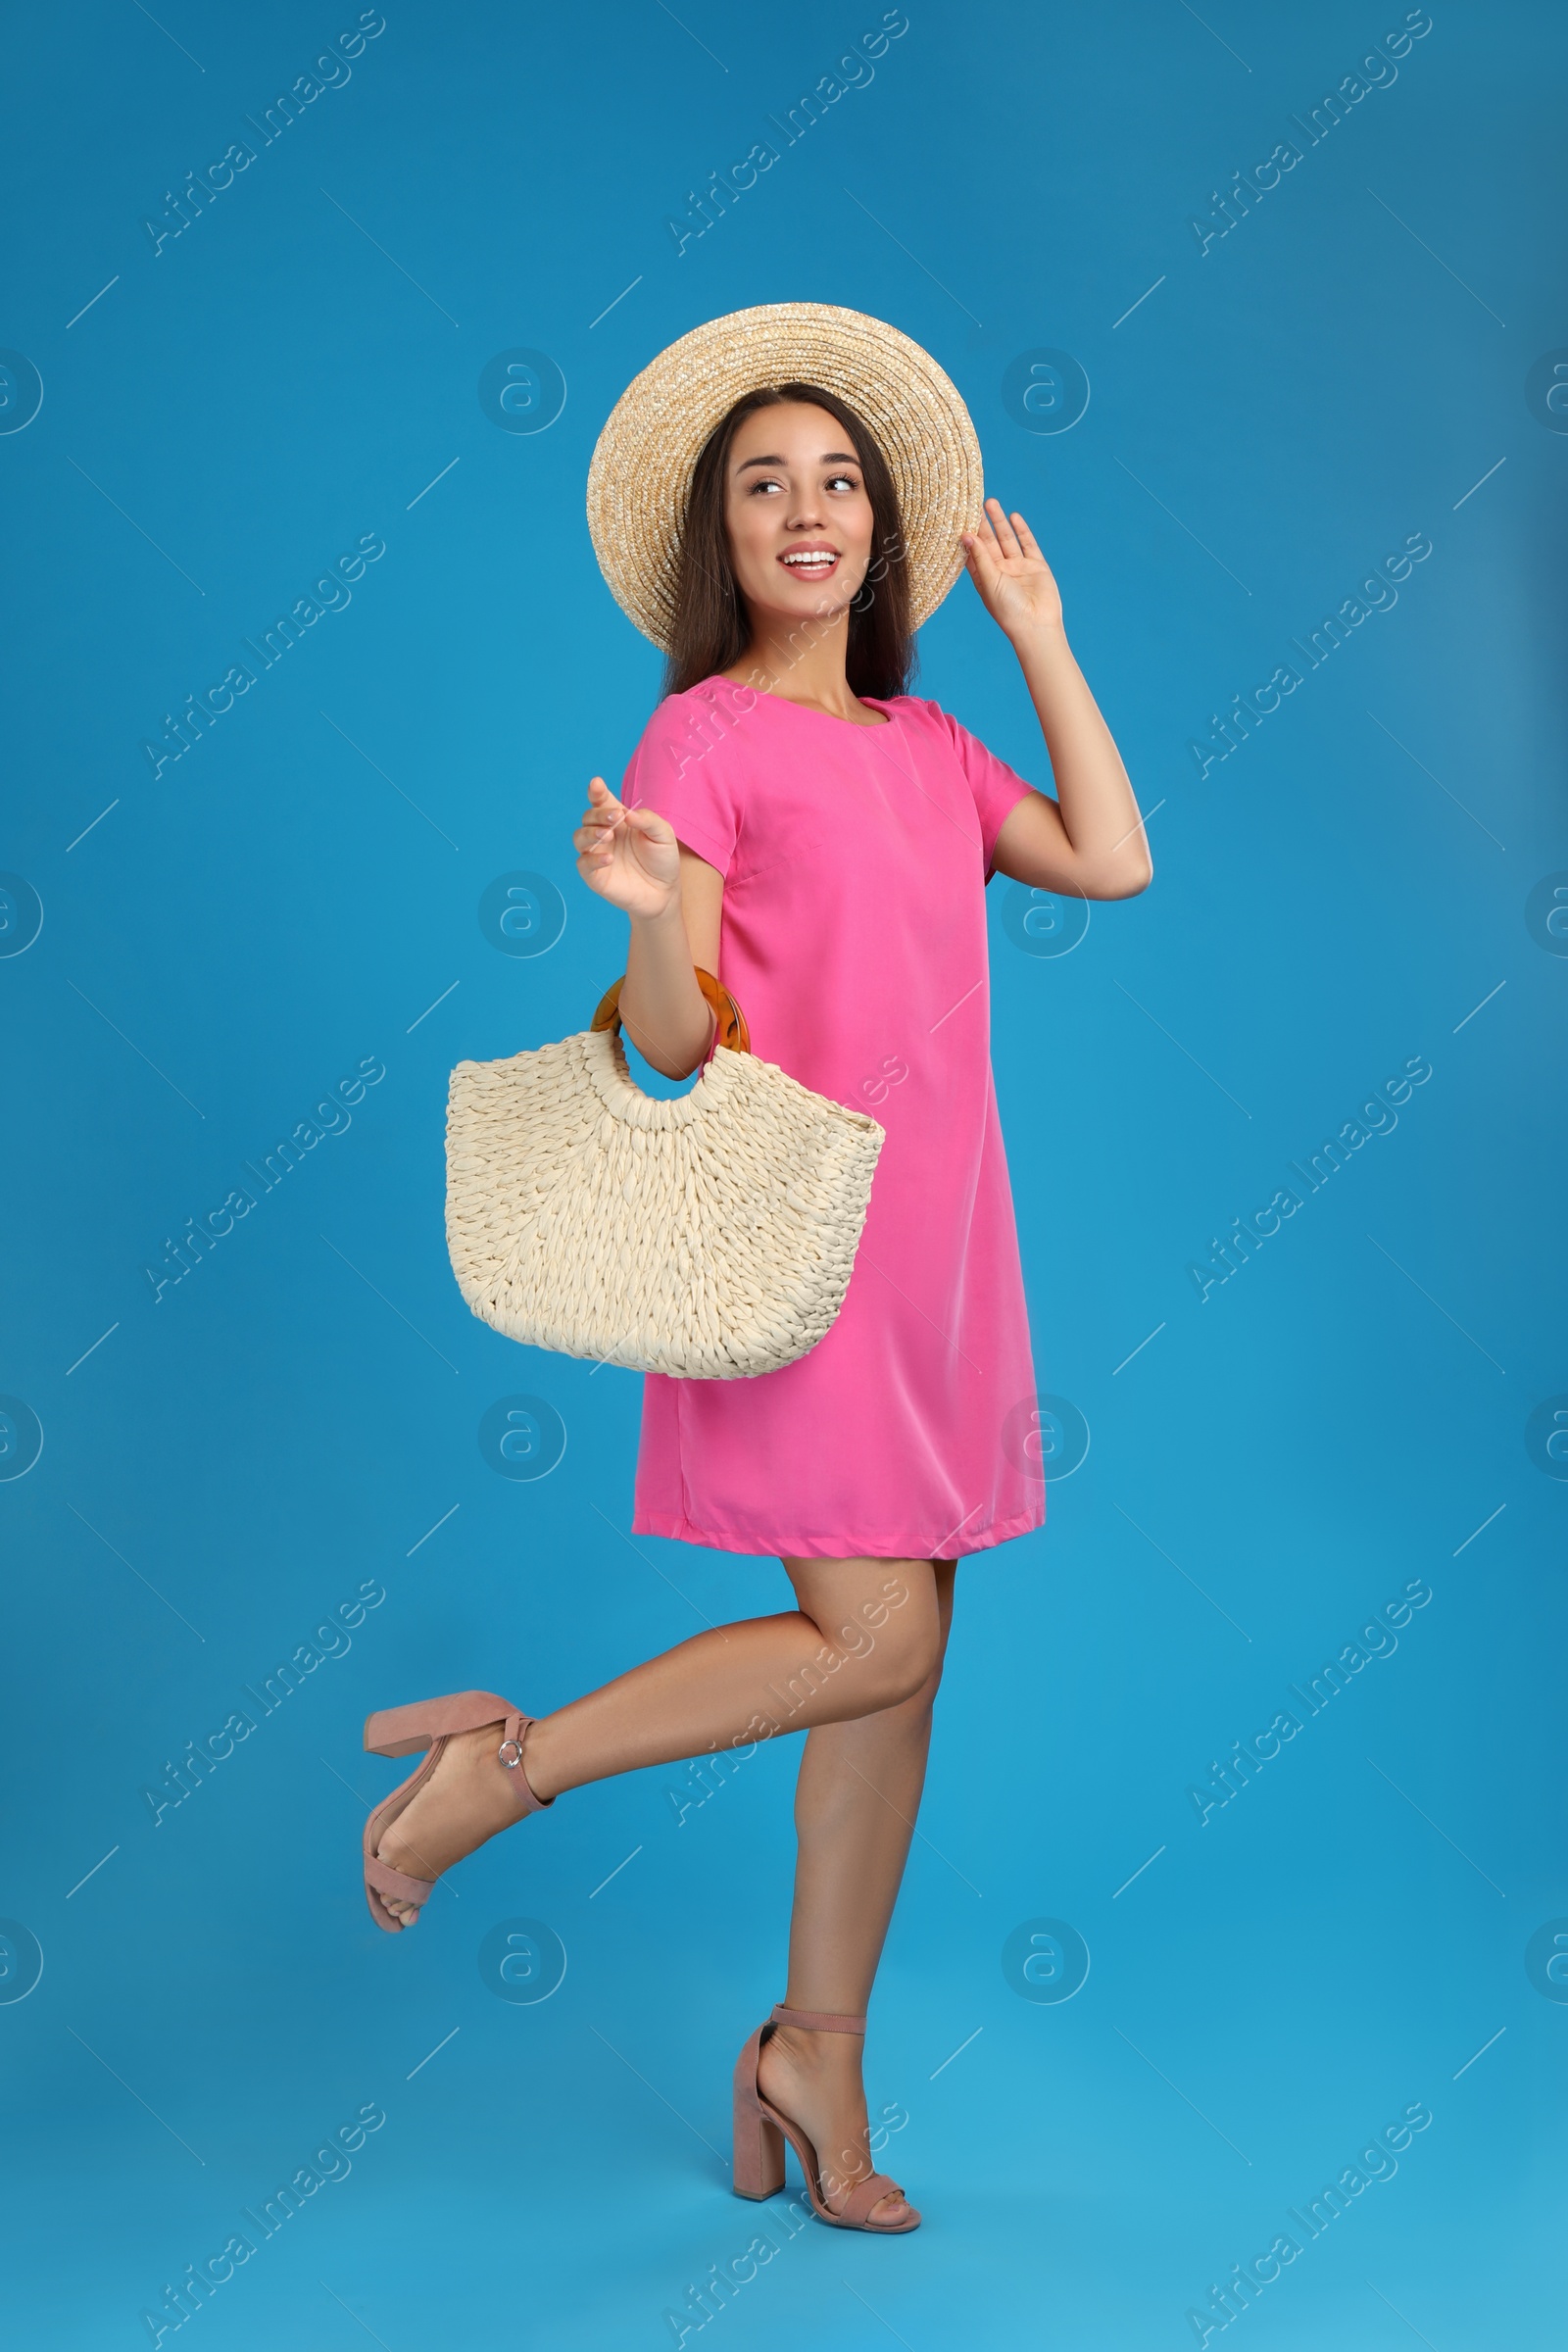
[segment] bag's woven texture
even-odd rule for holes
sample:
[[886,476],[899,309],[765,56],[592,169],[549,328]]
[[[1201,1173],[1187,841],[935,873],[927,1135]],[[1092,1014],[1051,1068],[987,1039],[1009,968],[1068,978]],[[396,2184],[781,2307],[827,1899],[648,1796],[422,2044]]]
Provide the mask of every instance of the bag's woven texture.
[[777,1369],[807,1353],[832,1326],[848,1288],[885,1131],[874,1120],[816,1094],[756,1055],[718,1048],[689,1094],[668,1100],[646,1096],[631,1080],[618,1034],[586,1031],[505,1060],[458,1063],[451,1077],[447,1126],[447,1233],[454,1273],[473,1312],[506,1335],[530,1345],[636,1369],[691,1378],[743,1379]]

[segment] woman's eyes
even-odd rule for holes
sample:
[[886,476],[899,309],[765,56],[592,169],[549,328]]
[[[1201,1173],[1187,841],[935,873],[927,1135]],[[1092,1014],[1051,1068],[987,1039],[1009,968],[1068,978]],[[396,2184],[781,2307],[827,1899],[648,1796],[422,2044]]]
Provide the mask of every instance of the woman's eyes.
[[[782,491],[787,487],[778,477],[758,477],[750,486],[748,495],[756,495],[765,491]],[[825,487],[855,492],[860,485],[855,476],[845,473],[837,473],[826,478]]]

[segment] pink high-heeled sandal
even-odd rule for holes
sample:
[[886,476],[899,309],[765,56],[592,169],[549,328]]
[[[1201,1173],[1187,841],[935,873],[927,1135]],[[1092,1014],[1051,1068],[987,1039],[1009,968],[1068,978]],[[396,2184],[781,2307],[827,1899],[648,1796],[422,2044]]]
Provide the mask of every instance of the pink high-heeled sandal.
[[428,1748],[423,1764],[369,1814],[365,1827],[363,1845],[366,1894],[372,1918],[387,1932],[401,1933],[404,1925],[380,1898],[386,1895],[422,1909],[436,1884],[396,1871],[378,1858],[380,1838],[434,1771],[450,1737],[500,1722],[504,1729],[497,1752],[520,1816],[556,1802],[536,1796],[522,1768],[522,1739],[532,1721],[494,1692],[470,1690],[370,1714],[364,1729],[365,1751],[394,1758]]
[[739,2056],[734,2074],[732,2188],[736,2194],[757,2200],[772,2196],[785,2184],[784,2139],[794,2148],[816,2218],[833,2226],[883,2233],[905,2233],[919,2226],[921,2217],[911,2206],[910,2218],[898,2222],[870,2221],[870,2210],[887,2194],[905,2195],[902,2187],[884,2173],[874,2172],[856,2183],[842,2212],[833,2211],[824,2198],[816,2150],[801,2129],[763,2097],[758,2086],[758,2064],[761,2047],[778,2023],[810,2031],[831,2031],[864,2035],[865,2017],[801,2011],[779,2004],[750,2037]]

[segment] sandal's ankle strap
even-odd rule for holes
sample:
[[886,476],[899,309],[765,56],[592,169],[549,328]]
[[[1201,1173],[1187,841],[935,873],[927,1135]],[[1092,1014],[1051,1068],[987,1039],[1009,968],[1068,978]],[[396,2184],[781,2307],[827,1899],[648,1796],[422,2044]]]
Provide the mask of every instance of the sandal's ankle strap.
[[815,2012],[791,2008],[783,2004],[776,2004],[772,2010],[770,2022],[791,2026],[809,2031],[825,2031],[864,2035],[868,2019],[864,2016]]
[[534,1719],[513,1712],[506,1717],[503,1739],[498,1749],[498,1761],[514,1777],[513,1784],[514,1794],[522,1810],[541,1809],[556,1802],[555,1798],[541,1799],[534,1791],[523,1767],[522,1744],[525,1732]]

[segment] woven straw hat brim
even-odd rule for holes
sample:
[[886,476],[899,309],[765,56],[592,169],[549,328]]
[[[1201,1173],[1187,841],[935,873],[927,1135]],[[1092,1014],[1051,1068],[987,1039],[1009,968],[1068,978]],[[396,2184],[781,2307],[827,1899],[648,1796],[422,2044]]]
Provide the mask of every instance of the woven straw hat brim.
[[887,461],[897,487],[906,551],[912,624],[918,626],[936,610],[963,568],[959,533],[978,528],[983,516],[983,472],[979,445],[964,403],[947,373],[916,342],[883,321],[842,307],[810,303],[778,303],[737,311],[698,327],[671,344],[636,376],[617,402],[598,440],[589,470],[586,512],[597,560],[618,603],[642,633],[667,652],[673,628],[679,550],[693,466],[709,435],[737,400],[758,388],[794,381],[813,382],[841,397],[870,429]]

